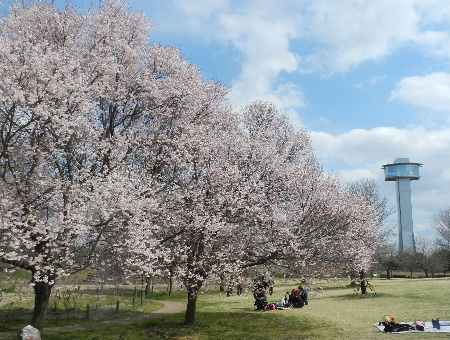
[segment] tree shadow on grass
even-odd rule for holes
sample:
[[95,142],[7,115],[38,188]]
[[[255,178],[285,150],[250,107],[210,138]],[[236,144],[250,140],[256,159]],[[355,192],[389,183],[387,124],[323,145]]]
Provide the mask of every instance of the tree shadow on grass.
[[282,311],[272,311],[260,312],[246,310],[239,311],[197,312],[196,324],[192,326],[183,325],[184,313],[175,314],[161,318],[120,326],[103,327],[95,329],[45,334],[45,340],[84,340],[125,339],[129,340],[158,339],[180,339],[241,340],[270,340],[315,339],[318,332],[334,326],[316,320],[312,317],[289,314]]
[[[122,310],[118,313],[112,308],[109,309],[99,310],[92,309],[90,319],[86,321],[86,311],[80,310],[73,310],[68,312],[61,310],[55,311],[51,309],[48,311],[45,324],[45,328],[68,326],[75,324],[87,324],[117,319],[118,320],[133,317],[138,317],[147,313],[138,311]],[[0,332],[14,331],[20,329],[29,324],[32,318],[33,311],[30,309],[24,309],[23,308],[6,311],[0,311]]]
[[368,299],[378,299],[394,297],[396,296],[394,294],[384,293],[375,293],[371,292],[366,294],[357,293],[353,292],[344,295],[333,297],[333,299],[338,300],[347,300]]
[[306,317],[299,319],[298,315],[289,315],[280,311],[273,311],[259,312],[246,308],[242,311],[206,312],[197,312],[197,321],[194,326],[188,327],[183,325],[179,315],[170,317],[163,320],[156,320],[148,322],[147,326],[151,335],[148,339],[196,339],[198,338],[216,340],[222,340],[226,339],[235,340],[274,340],[272,339],[283,340],[302,339],[313,338],[312,334],[317,331],[318,327],[327,327],[327,325],[318,325],[313,319]]

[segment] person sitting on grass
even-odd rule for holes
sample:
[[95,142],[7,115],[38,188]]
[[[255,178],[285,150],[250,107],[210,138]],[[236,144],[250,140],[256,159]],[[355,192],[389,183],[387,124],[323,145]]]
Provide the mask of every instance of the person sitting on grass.
[[304,302],[301,298],[300,296],[300,292],[301,291],[292,289],[291,293],[290,294],[287,292],[289,295],[289,303],[295,308],[301,308],[304,306]]

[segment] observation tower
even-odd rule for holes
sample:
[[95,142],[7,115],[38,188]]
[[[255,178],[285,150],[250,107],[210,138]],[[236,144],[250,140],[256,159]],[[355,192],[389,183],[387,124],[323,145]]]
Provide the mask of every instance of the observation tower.
[[397,204],[398,212],[398,229],[399,251],[409,250],[415,253],[415,245],[413,227],[412,213],[411,194],[410,181],[420,179],[419,169],[422,164],[420,163],[411,163],[408,158],[396,158],[393,164],[387,164],[382,166],[385,176],[385,181],[395,181],[396,183]]

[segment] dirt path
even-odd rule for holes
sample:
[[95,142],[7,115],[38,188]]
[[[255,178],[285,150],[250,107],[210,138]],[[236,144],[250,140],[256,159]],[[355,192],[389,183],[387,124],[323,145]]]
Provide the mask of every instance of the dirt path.
[[[99,322],[83,324],[77,324],[59,327],[55,327],[45,328],[43,334],[57,333],[62,332],[101,328],[102,327],[115,326],[119,326],[148,320],[163,317],[172,314],[180,313],[186,309],[186,305],[182,303],[169,301],[155,301],[164,304],[164,307],[151,313],[144,314],[139,316],[129,318],[113,320],[108,320]],[[0,339],[17,339],[17,335],[13,332],[0,332]]]

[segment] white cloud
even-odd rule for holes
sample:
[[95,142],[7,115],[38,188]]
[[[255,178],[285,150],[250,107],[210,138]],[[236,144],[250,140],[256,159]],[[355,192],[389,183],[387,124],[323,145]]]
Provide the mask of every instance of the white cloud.
[[312,67],[321,67],[325,66],[333,71],[342,72],[367,60],[380,58],[389,54],[402,43],[410,40],[417,35],[417,25],[420,19],[413,6],[410,2],[400,1],[393,1],[383,2],[368,0],[355,2],[350,0],[342,1],[329,1],[325,0],[312,2],[309,11],[313,14],[305,18],[308,22],[308,30],[305,37],[319,41],[324,45],[321,50],[304,59]]
[[[370,1],[362,1],[360,5],[352,1],[337,2],[329,1],[316,1],[311,3],[284,1],[261,1],[257,6],[251,1],[247,1],[245,5],[237,6],[233,10],[218,16],[222,26],[216,37],[224,44],[231,44],[243,54],[242,71],[232,86],[232,98],[237,105],[271,95],[281,101],[281,97],[277,97],[276,84],[282,72],[294,72],[306,67],[310,69],[330,69],[336,71],[344,71],[369,59],[376,59],[391,53],[393,48],[417,35],[416,25],[419,19],[412,5],[401,2],[392,2],[386,9],[386,4]],[[320,48],[308,55],[309,51],[304,49],[302,42],[311,39],[319,43]]]
[[448,154],[450,147],[450,128],[446,127],[440,130],[427,130],[421,127],[415,127],[404,129],[399,129],[391,127],[380,127],[369,130],[352,130],[338,136],[334,136],[323,132],[310,132],[319,162],[325,166],[326,170],[336,173],[339,177],[342,183],[353,181],[367,177],[373,178],[377,181],[382,195],[388,197],[391,205],[395,206],[395,186],[390,182],[385,182],[382,165],[391,163],[397,158],[408,158],[412,162],[423,163],[420,180],[411,183],[414,222],[418,229],[424,230],[428,228],[433,213],[448,206],[450,201],[450,193],[448,185],[441,185],[450,182],[450,158]]
[[423,46],[425,52],[429,54],[439,56],[446,57],[450,56],[450,36],[449,32],[427,31],[423,31],[425,32],[418,33],[414,40],[420,45]]
[[[204,43],[209,43],[215,39],[215,34],[220,28],[217,16],[221,13],[229,11],[229,0],[213,0],[215,1],[205,0],[187,1],[181,0],[129,0],[129,2],[135,10],[142,10],[147,13],[149,19],[154,25],[154,31],[158,32],[159,36],[168,34],[169,36],[188,37]],[[150,37],[155,33],[152,31]]]
[[[208,31],[206,33],[204,29],[207,22],[209,26],[213,24],[217,14],[229,10],[228,4],[228,0],[216,0],[214,1],[206,0],[186,1],[174,0],[175,8],[179,8],[183,13],[182,17],[186,24],[186,26],[189,30],[190,34],[194,34],[199,35],[207,39],[212,37],[210,34],[215,32]],[[175,27],[179,27],[177,24]]]
[[355,181],[359,179],[366,178],[380,178],[380,168],[381,167],[377,166],[373,168],[364,168],[344,169],[339,171],[339,178],[342,183],[347,183]]
[[289,44],[291,38],[296,35],[296,26],[292,16],[288,14],[282,4],[272,1],[265,1],[252,4],[251,0],[242,6],[237,8],[235,12],[225,13],[219,17],[223,27],[217,34],[218,39],[224,43],[231,44],[242,53],[241,73],[233,82],[230,99],[235,106],[242,106],[259,99],[271,101],[283,111],[290,112],[304,106],[304,94],[298,85],[288,82],[280,84],[278,78],[282,72],[292,73],[298,69],[299,59],[296,53],[291,50]]
[[[244,1],[228,0],[211,1],[207,0],[191,1],[173,0],[167,1],[165,19],[161,21],[166,29],[175,30],[180,35],[196,36],[199,41],[210,42],[214,40],[225,46],[231,46],[241,53],[239,60],[241,71],[234,79],[232,86],[231,101],[239,107],[255,99],[270,99],[277,103],[285,103],[288,93],[303,99],[303,94],[298,85],[296,91],[281,91],[279,85],[282,73],[307,72],[323,70],[327,72],[344,72],[368,60],[377,60],[391,54],[397,49],[409,44],[417,44],[426,48],[427,53],[441,54],[449,51],[447,0],[412,1],[394,0],[390,1],[354,0],[331,1],[327,0],[305,1],[283,0],[248,0]],[[304,105],[303,100],[291,100],[292,104],[285,110],[296,110]],[[314,46],[311,50],[311,41]]]
[[[316,69],[328,69],[334,71],[344,71],[365,61],[382,58],[390,54],[397,48],[406,44],[415,43],[426,47],[429,53],[449,54],[448,24],[450,5],[447,0],[422,0],[408,1],[398,0],[384,1],[362,0],[357,1],[351,0],[332,1],[328,0],[303,1],[283,0],[248,0],[244,1],[228,0],[200,0],[196,1],[168,0],[164,7],[158,3],[157,7],[165,9],[164,18],[160,23],[168,30],[176,29],[178,34],[193,35],[206,41],[213,39],[225,44],[232,44],[247,57],[246,63],[250,63],[255,57],[270,60],[274,56],[280,65],[278,69],[291,71],[299,67],[297,53],[290,45],[294,40],[303,39],[317,42],[322,45],[312,53],[301,51],[303,62]],[[268,69],[273,69],[273,62],[269,62]],[[263,67],[259,70],[263,73],[267,70]]]
[[425,0],[427,1],[419,0],[415,0],[414,6],[420,14],[422,18],[424,25],[431,25],[440,24],[444,23],[448,27],[448,21],[450,6],[450,2],[447,0]]
[[325,158],[339,158],[352,165],[362,164],[376,160],[387,162],[392,161],[397,157],[421,158],[413,161],[421,162],[423,158],[428,159],[440,155],[446,154],[450,146],[450,130],[448,127],[441,130],[429,131],[421,127],[413,127],[405,129],[399,129],[392,127],[378,127],[370,130],[356,129],[347,132],[338,136],[334,136],[328,133],[311,131],[311,135],[316,149],[319,156]]
[[422,76],[416,76],[404,78],[396,85],[396,89],[391,92],[391,100],[395,99],[399,99],[411,104],[414,105],[440,111],[450,111],[450,101],[449,97],[450,91],[450,74],[443,72],[437,72]]

